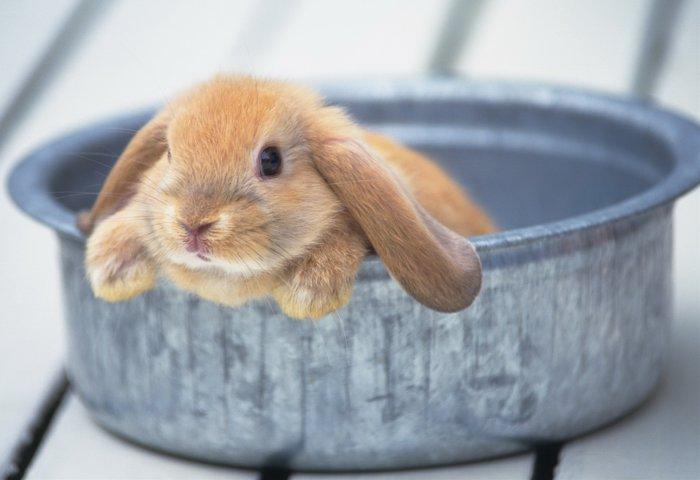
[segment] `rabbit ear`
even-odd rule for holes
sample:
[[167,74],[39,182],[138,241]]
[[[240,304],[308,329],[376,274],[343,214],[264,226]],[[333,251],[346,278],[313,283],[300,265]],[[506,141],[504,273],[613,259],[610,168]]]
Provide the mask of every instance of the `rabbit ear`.
[[467,239],[458,235],[445,227],[427,213],[416,201],[382,158],[356,135],[346,138],[332,138],[323,140],[314,161],[316,168],[360,226],[392,275],[411,296],[432,309],[445,312],[454,312],[468,307],[477,296],[481,285],[481,264],[475,249]]
[[165,152],[167,148],[165,136],[169,114],[167,111],[161,111],[136,133],[116,162],[106,179],[91,210],[78,215],[77,224],[80,230],[86,234],[91,233],[96,224],[106,217],[121,209],[136,192],[136,188],[141,174],[155,163]]

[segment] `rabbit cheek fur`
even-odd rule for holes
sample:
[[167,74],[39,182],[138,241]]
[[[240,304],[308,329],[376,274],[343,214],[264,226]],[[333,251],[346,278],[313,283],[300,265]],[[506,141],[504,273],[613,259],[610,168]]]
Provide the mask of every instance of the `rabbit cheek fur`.
[[[450,312],[464,307],[473,300],[480,286],[480,263],[467,240],[445,229],[435,219],[462,235],[485,233],[494,229],[488,218],[446,174],[424,157],[379,135],[363,132],[340,109],[324,106],[320,98],[311,91],[283,83],[254,80],[246,77],[219,77],[188,92],[169,104],[135,136],[110,174],[91,212],[79,219],[81,228],[92,232],[87,243],[86,270],[95,295],[109,301],[126,300],[153,287],[158,272],[182,288],[214,302],[236,307],[250,299],[271,295],[287,316],[319,318],[343,306],[350,298],[357,269],[371,247],[378,252],[395,278],[413,295],[431,308]],[[257,164],[259,152],[267,146],[276,146],[284,159],[279,176],[262,178]],[[191,232],[201,226],[207,227],[192,245]],[[400,225],[387,226],[397,211]],[[451,261],[461,262],[461,268],[455,268]]]

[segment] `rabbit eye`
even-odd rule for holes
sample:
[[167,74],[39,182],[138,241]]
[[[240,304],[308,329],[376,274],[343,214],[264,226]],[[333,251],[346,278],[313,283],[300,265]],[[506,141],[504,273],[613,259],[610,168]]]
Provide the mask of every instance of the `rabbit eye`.
[[260,152],[259,159],[259,168],[261,176],[266,177],[271,177],[280,173],[282,165],[282,156],[277,147],[266,147]]

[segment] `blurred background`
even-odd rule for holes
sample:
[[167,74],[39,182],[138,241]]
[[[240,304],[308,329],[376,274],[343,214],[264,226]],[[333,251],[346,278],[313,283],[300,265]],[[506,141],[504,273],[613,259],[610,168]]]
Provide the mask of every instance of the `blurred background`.
[[[441,75],[455,75],[482,80],[493,79],[551,83],[640,97],[700,120],[700,0],[386,0],[367,2],[328,0],[1,0],[0,7],[0,177],[4,181],[10,166],[31,148],[49,138],[101,117],[161,102],[180,89],[222,71],[303,80]],[[563,451],[562,462],[570,462],[596,479],[597,468],[632,468],[636,478],[677,478],[663,474],[674,464],[680,473],[700,472],[700,393],[695,366],[700,364],[700,190],[679,201],[676,211],[676,344],[663,391],[627,426],[619,426]],[[57,254],[52,233],[18,213],[3,188],[0,194],[0,412],[0,462],[10,453],[60,368],[64,350]],[[69,433],[52,431],[36,458],[34,476],[59,472],[66,478],[91,478],[73,470],[85,447],[100,440],[103,433],[83,423],[68,429]],[[641,448],[633,463],[622,453]],[[79,421],[64,411],[62,422]]]

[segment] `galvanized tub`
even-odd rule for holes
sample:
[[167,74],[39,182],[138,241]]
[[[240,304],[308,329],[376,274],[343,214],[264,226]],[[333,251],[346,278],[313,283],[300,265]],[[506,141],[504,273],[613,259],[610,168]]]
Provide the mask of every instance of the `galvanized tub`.
[[668,343],[671,315],[672,212],[674,199],[700,182],[700,128],[687,120],[645,104],[588,93],[537,86],[474,84],[456,80],[418,80],[325,86],[330,101],[344,105],[364,124],[387,132],[437,158],[481,201],[505,231],[473,239],[484,265],[483,292],[471,308],[456,314],[438,314],[413,301],[388,275],[378,258],[368,258],[361,269],[350,305],[318,322],[289,320],[271,302],[259,301],[237,309],[223,308],[180,291],[163,281],[154,291],[126,303],[110,304],[94,299],[83,273],[84,240],[74,226],[74,212],[89,205],[94,196],[63,193],[96,191],[105,171],[150,112],[134,114],[93,125],[39,148],[16,167],[8,185],[19,207],[57,231],[60,241],[68,337],[68,370],[73,386],[97,422],[113,432],[144,445],[188,457],[243,466],[280,465],[296,469],[354,470],[414,467],[479,459],[528,449],[534,442],[570,438],[606,424],[638,406],[652,391],[659,378]]

